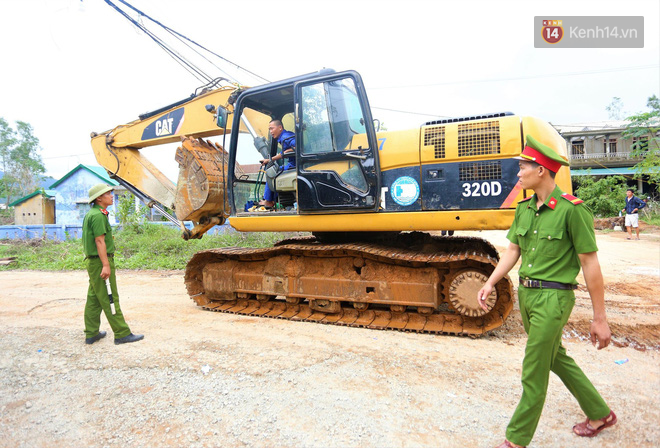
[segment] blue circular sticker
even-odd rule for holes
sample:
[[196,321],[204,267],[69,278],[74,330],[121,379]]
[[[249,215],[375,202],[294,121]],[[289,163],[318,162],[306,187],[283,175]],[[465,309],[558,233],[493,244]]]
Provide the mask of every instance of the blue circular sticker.
[[413,178],[409,176],[402,176],[395,180],[391,185],[390,192],[392,199],[398,204],[402,206],[407,206],[416,202],[419,197],[420,189],[418,182]]

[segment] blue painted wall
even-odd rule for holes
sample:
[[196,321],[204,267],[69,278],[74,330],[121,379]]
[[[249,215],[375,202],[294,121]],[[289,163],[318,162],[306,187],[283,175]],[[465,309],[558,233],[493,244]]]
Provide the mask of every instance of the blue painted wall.
[[[82,224],[63,225],[57,224],[49,224],[45,225],[26,225],[18,226],[14,225],[0,226],[0,239],[26,239],[41,238],[45,235],[47,239],[55,240],[78,239],[82,237]],[[215,226],[207,233],[213,235],[226,233],[235,231],[227,222],[221,226]],[[149,224],[160,225],[177,228],[173,223],[167,222],[154,222]],[[192,223],[186,222],[186,228],[192,229]]]
[[[100,181],[99,177],[85,169],[78,169],[69,177],[60,184],[52,188],[56,193],[56,200],[55,221],[57,225],[81,225],[85,215],[91,207],[88,203],[88,194],[90,187],[99,183]],[[115,203],[108,208],[109,214],[109,218],[111,225],[117,225],[116,214],[117,195],[113,193],[114,195]]]

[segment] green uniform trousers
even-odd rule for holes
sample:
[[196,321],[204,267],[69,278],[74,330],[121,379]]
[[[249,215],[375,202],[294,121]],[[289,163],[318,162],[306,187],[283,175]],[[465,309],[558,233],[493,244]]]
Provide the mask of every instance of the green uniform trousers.
[[106,283],[100,276],[103,267],[100,259],[95,257],[87,259],[87,269],[89,277],[89,285],[84,313],[85,329],[86,338],[92,338],[99,334],[101,312],[103,311],[114,333],[115,340],[130,335],[131,331],[125,320],[121,310],[117,289],[114,260],[113,258],[109,258],[111,273],[109,279],[116,313],[113,315],[111,311],[107,290]]
[[585,415],[592,420],[605,418],[611,410],[583,372],[566,352],[561,343],[562,331],[569,318],[575,302],[574,292],[570,290],[527,288],[521,286],[518,290],[520,309],[525,330],[528,336],[522,370],[522,381],[523,391],[522,396],[507,428],[506,435],[507,440],[518,445],[526,446],[531,442],[543,409],[549,381],[549,372],[553,371],[561,380],[578,402]]

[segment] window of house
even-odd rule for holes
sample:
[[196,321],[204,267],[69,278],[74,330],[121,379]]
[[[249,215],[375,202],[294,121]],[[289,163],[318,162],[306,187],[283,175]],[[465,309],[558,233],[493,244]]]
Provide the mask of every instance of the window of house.
[[571,142],[571,148],[573,157],[574,156],[580,156],[584,155],[584,140],[576,140]]
[[632,140],[632,144],[631,148],[633,151],[638,150],[640,150],[647,151],[649,142],[648,136],[644,136],[642,137],[633,137]]
[[[605,139],[604,142],[604,153],[616,153],[617,151],[617,140],[615,139]],[[609,146],[609,151],[608,148],[608,144]]]

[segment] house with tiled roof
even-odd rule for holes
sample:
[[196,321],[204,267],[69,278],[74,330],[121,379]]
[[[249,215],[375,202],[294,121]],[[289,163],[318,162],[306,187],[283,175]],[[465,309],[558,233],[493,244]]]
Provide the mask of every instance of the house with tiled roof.
[[606,120],[608,121],[577,123],[554,126],[567,142],[572,176],[602,176],[621,175],[626,178],[630,186],[636,185],[638,193],[646,193],[656,188],[645,181],[645,176],[638,178],[634,166],[643,160],[644,156],[634,152],[633,149],[658,150],[657,136],[650,133],[644,136],[628,138],[624,138],[623,134],[630,122],[623,120]]

